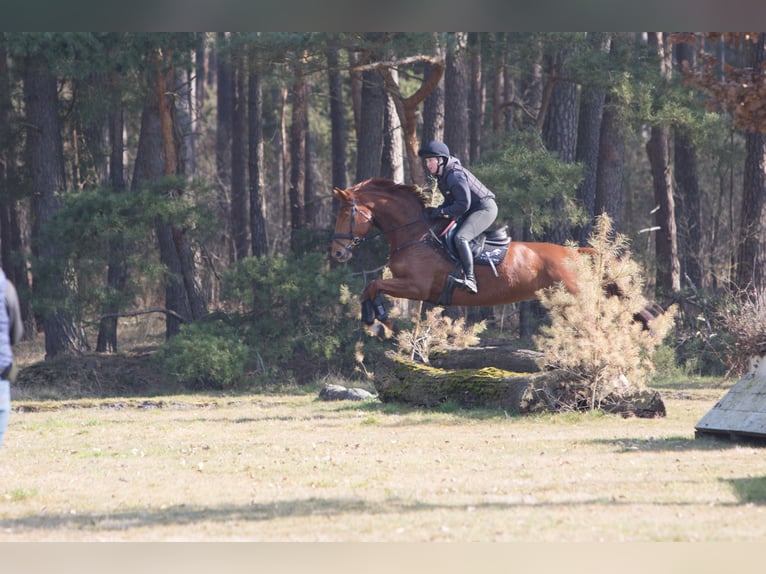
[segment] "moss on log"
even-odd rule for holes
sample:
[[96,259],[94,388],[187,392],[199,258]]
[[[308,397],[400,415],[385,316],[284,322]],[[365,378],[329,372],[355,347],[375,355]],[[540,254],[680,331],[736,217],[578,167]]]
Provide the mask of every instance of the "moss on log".
[[491,365],[499,369],[516,373],[531,373],[541,371],[536,362],[542,358],[542,352],[515,348],[508,345],[489,345],[478,347],[472,347],[448,353],[439,353],[431,356],[430,361],[433,366],[443,369],[453,370],[460,369],[479,369],[487,365]]
[[[466,408],[500,408],[515,414],[575,410],[588,404],[587,386],[562,371],[553,370],[534,373],[516,373],[493,367],[484,367],[477,369],[446,370],[405,360],[389,350],[375,372],[375,387],[382,402],[400,402],[417,406],[434,407],[449,401]],[[630,396],[608,397],[602,404],[602,410],[627,416],[652,417],[665,416],[665,407],[658,393],[651,391],[642,391]]]

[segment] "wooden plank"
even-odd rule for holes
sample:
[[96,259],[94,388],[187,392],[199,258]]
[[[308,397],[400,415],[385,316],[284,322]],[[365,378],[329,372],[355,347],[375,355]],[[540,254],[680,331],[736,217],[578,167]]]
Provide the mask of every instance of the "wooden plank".
[[735,440],[739,437],[761,437],[766,439],[766,357],[753,357],[749,371],[738,380],[727,393],[699,422],[695,428],[698,435],[708,433],[727,435]]

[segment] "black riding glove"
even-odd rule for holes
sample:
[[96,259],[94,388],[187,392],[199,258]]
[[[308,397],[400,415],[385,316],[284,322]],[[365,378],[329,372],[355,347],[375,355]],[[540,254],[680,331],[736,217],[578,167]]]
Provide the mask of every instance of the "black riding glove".
[[428,207],[425,209],[427,217],[435,219],[448,217],[441,208],[435,207]]

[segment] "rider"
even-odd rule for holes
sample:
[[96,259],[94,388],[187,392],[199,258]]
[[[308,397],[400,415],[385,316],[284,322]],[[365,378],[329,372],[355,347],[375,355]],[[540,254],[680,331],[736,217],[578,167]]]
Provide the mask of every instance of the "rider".
[[434,218],[441,217],[458,220],[459,227],[455,235],[455,244],[463,268],[464,278],[455,280],[473,295],[478,292],[474,271],[473,256],[469,242],[490,227],[497,217],[498,210],[494,194],[467,169],[462,166],[458,158],[451,156],[447,145],[440,141],[432,141],[423,146],[417,154],[423,159],[425,173],[436,178],[438,188],[444,197],[443,203],[438,207],[427,208],[427,214]]
[[0,268],[0,448],[2,447],[4,433],[7,427],[11,409],[10,383],[15,379],[16,369],[13,364],[13,353],[12,346],[19,342],[23,334],[23,328],[17,292],[14,286],[6,277],[4,273]]

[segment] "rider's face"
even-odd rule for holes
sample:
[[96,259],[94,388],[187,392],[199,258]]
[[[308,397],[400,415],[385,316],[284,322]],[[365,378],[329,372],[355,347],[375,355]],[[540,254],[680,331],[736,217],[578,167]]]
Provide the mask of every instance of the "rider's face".
[[425,164],[428,171],[432,174],[436,174],[438,170],[439,166],[439,158],[435,157],[429,157],[425,159]]

